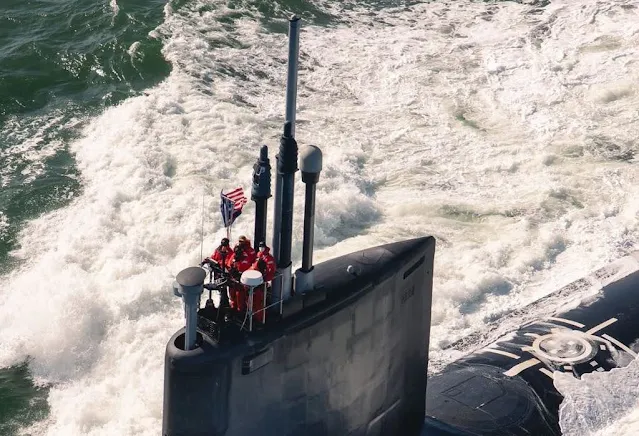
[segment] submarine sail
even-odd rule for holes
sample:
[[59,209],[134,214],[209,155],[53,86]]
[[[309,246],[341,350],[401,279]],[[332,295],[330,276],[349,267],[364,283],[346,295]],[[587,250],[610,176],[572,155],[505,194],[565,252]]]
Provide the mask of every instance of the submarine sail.
[[[371,436],[417,434],[423,427],[435,239],[428,236],[373,247],[313,265],[312,259],[315,195],[322,167],[321,149],[309,145],[301,151],[299,165],[306,188],[302,267],[293,275],[290,268],[293,196],[293,177],[298,168],[297,143],[294,137],[294,112],[287,103],[287,118],[280,144],[274,206],[277,273],[271,286],[265,286],[269,272],[251,268],[241,273],[207,258],[201,267],[190,267],[178,273],[173,292],[184,300],[186,325],[168,341],[165,357],[163,436],[320,435],[366,435]],[[254,169],[252,197],[256,204],[255,244],[264,243],[266,202],[270,195],[270,167],[267,148],[263,147]],[[295,17],[290,20],[290,40],[296,41],[300,21]],[[297,46],[291,42],[292,59],[288,68],[296,69]],[[200,308],[200,298],[205,288],[210,295],[204,308]],[[249,302],[245,307],[237,305],[239,293]],[[219,303],[215,306],[211,294],[219,294]],[[265,294],[263,307],[255,303]],[[287,92],[289,102],[294,105],[293,94]],[[291,78],[288,86],[295,87],[297,82]],[[289,69],[289,78],[296,76]]]

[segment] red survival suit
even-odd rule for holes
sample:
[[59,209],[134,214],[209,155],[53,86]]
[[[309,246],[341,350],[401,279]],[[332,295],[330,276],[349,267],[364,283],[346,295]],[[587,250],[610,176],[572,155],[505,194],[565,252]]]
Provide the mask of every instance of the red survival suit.
[[248,257],[249,262],[252,264],[256,258],[256,254],[255,250],[251,247],[251,243],[249,239],[244,236],[240,236],[234,248],[234,249],[241,248]]
[[227,261],[227,268],[233,278],[229,282],[229,295],[231,308],[241,312],[246,310],[246,302],[247,294],[243,285],[239,281],[242,273],[250,268],[252,264],[250,256],[241,246],[237,246]]
[[[276,268],[276,263],[274,257],[270,253],[269,247],[263,245],[260,246],[260,250],[257,254],[257,259],[263,259],[266,264],[266,273],[263,273],[264,281],[266,282],[270,282],[274,279],[277,267]],[[263,246],[263,250],[261,249]],[[253,264],[256,265],[256,263]]]
[[[263,275],[264,284],[253,289],[253,312],[257,312],[263,309],[266,304],[266,291],[268,284],[274,279],[276,270],[276,263],[274,258],[270,253],[269,248],[265,246],[262,242],[256,259],[253,263],[250,269],[259,271]],[[258,322],[262,322],[265,318],[263,313],[261,312],[254,315],[254,321]]]
[[214,252],[211,256],[211,260],[215,262],[223,271],[227,271],[227,260],[231,257],[232,253],[231,248],[227,245],[220,245]]
[[[254,311],[253,320],[255,322],[262,322],[264,318],[264,312],[258,312],[264,309],[265,303],[265,287],[266,283],[263,284],[254,288],[253,293],[253,313]],[[250,269],[260,271],[264,278],[267,268],[265,263],[259,259],[256,259]],[[248,287],[245,287],[245,291],[248,298],[249,291],[250,291]]]

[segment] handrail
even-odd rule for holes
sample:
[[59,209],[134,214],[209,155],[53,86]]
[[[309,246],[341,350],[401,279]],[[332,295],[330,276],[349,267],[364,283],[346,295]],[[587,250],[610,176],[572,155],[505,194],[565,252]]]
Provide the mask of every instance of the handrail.
[[[248,307],[245,314],[244,320],[240,328],[240,329],[244,329],[246,323],[247,317],[249,321],[249,326],[248,331],[251,332],[253,331],[253,316],[262,313],[262,324],[266,323],[266,310],[279,304],[280,306],[280,316],[282,313],[282,299],[280,298],[277,302],[266,305],[263,308],[253,312],[254,298],[254,289],[257,287],[249,287],[249,296]],[[265,288],[264,297],[263,296],[265,303],[268,293]],[[263,285],[257,285],[262,286],[266,284],[265,282]],[[281,295],[281,288],[280,293]]]
[[[262,323],[266,324],[266,311],[271,308],[279,305],[279,316],[283,314],[283,300],[282,296],[283,290],[280,286],[279,291],[279,297],[277,301],[271,303],[256,311],[253,311],[254,295],[254,287],[249,288],[249,296],[248,307],[245,313],[245,317],[240,329],[244,329],[248,318],[249,324],[248,332],[253,330],[252,320],[254,315],[262,314]],[[268,292],[269,287],[265,286],[264,297],[264,301],[265,303],[268,296],[273,297],[273,287],[271,286]],[[276,271],[272,280],[268,282],[264,282],[263,285],[274,282],[279,277],[283,275],[281,271]],[[211,272],[212,268],[207,264],[202,266]],[[210,281],[210,283],[221,282],[220,278]],[[220,283],[220,285],[228,285],[228,283]],[[221,293],[220,289],[216,290]]]

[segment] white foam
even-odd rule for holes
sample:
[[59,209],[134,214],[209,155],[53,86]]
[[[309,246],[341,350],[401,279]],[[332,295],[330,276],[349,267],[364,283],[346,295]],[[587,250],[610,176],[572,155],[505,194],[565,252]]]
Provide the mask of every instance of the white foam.
[[[312,142],[323,148],[325,162],[318,189],[316,228],[317,261],[375,244],[430,233],[438,237],[431,356],[436,364],[454,357],[438,347],[483,326],[487,319],[519,307],[631,251],[639,242],[637,169],[612,155],[630,150],[639,133],[632,109],[638,104],[635,92],[619,93],[620,82],[635,83],[639,24],[635,10],[586,2],[555,2],[535,15],[529,6],[510,3],[437,3],[371,12],[358,7],[340,14],[348,25],[322,28],[306,25],[302,34],[297,137],[301,144]],[[247,190],[252,167],[261,143],[271,145],[271,161],[283,123],[286,38],[264,32],[257,19],[241,18],[232,26],[222,24],[218,17],[235,12],[219,2],[194,3],[176,11],[166,6],[166,22],[152,34],[166,39],[164,53],[174,66],[169,78],[143,96],[132,98],[90,122],[82,139],[71,144],[83,178],[84,193],[68,207],[31,222],[20,236],[23,267],[4,278],[0,311],[0,367],[31,358],[30,370],[41,383],[52,383],[49,419],[28,431],[50,435],[156,435],[161,425],[163,354],[166,341],[183,322],[180,304],[168,286],[180,270],[199,261],[202,192],[207,193],[205,254],[210,253],[223,233],[218,213],[218,192],[242,184]],[[298,262],[301,252],[303,185],[296,185],[293,256]],[[233,233],[251,235],[253,206],[248,204]],[[607,87],[620,98],[599,98]]]
[[[0,187],[6,188],[16,183],[29,184],[44,174],[47,160],[64,148],[63,141],[55,137],[55,132],[77,124],[79,119],[66,119],[62,111],[55,111],[46,117],[27,117],[23,118],[9,117],[4,123],[3,139],[10,145],[0,150],[0,160],[3,164],[0,170]],[[20,181],[15,180],[15,174],[20,174]]]
[[6,215],[2,212],[0,212],[0,240],[4,239],[6,237],[6,233],[9,226],[9,221]]
[[132,43],[127,52],[131,58],[131,59],[135,59],[138,54],[138,50],[141,44],[140,41],[135,41],[137,42]]
[[634,435],[639,429],[639,360],[635,360],[625,368],[618,368],[606,373],[595,372],[583,375],[581,381],[568,374],[555,374],[555,385],[565,398],[560,409],[560,422],[563,436],[580,436],[584,435],[605,436]]
[[113,17],[116,17],[118,14],[120,9],[119,8],[119,4],[118,6],[117,0],[110,0],[110,2],[109,4],[111,8],[113,13]]

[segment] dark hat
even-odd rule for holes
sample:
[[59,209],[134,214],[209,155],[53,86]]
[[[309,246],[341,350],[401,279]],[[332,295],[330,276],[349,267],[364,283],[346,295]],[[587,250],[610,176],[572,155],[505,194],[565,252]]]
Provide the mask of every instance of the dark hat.
[[229,239],[227,238],[222,238],[221,243],[222,246],[229,246]]

